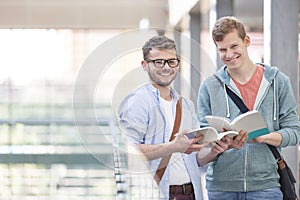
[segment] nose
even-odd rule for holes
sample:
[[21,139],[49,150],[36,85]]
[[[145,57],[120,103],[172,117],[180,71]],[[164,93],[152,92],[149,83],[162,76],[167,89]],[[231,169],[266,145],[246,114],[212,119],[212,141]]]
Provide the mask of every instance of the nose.
[[225,55],[226,60],[227,59],[231,58],[234,54],[233,51],[229,50],[228,50]]
[[170,64],[166,61],[164,61],[164,66],[161,68],[172,68],[168,65]]

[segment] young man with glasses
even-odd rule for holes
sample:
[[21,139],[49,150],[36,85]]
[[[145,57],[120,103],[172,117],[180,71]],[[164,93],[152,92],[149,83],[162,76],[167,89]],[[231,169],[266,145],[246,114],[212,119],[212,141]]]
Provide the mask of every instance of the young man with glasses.
[[[164,36],[155,36],[145,43],[143,47],[143,55],[144,59],[141,63],[143,68],[148,74],[149,78],[149,82],[135,90],[124,99],[120,105],[119,110],[120,124],[125,132],[130,143],[135,145],[145,156],[153,173],[156,171],[162,158],[167,156],[172,155],[165,172],[159,184],[161,199],[194,199],[199,200],[203,199],[200,174],[198,162],[199,158],[198,153],[204,144],[195,144],[202,138],[188,139],[185,136],[188,130],[199,128],[199,126],[193,103],[182,96],[182,115],[179,132],[171,142],[169,140],[173,127],[176,114],[176,103],[181,98],[179,94],[170,86],[179,71],[179,65],[180,61],[177,54],[174,41]],[[222,143],[219,145],[226,145]]]

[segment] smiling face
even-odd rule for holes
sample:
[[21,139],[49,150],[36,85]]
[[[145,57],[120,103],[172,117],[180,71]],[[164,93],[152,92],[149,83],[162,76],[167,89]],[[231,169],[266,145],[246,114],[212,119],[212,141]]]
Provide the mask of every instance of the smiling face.
[[[144,71],[147,71],[150,79],[153,85],[156,86],[165,87],[169,87],[172,82],[175,78],[177,74],[179,67],[171,68],[169,66],[166,62],[164,67],[160,68],[155,67],[153,62],[150,62],[142,61],[142,64]],[[177,57],[176,50],[174,49],[164,49],[152,48],[147,57],[147,58],[151,60],[162,59],[166,60],[171,59],[176,59]]]
[[225,35],[222,41],[215,41],[221,61],[227,66],[229,70],[233,70],[241,68],[245,62],[247,62],[249,58],[248,55],[247,48],[250,44],[250,40],[249,36],[245,36],[245,39],[241,39],[238,34],[238,30],[234,30]]

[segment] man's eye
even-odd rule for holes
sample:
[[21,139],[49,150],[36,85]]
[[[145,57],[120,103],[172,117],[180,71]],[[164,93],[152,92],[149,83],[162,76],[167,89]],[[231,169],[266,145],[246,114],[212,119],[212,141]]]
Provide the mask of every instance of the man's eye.
[[163,64],[165,62],[162,60],[155,60],[155,64]]
[[168,63],[172,65],[176,64],[176,60],[169,60]]

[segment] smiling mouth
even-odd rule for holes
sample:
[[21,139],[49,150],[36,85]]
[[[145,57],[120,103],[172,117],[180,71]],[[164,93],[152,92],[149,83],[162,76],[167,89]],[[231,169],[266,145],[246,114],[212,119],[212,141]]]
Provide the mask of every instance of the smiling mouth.
[[167,77],[172,75],[172,73],[159,73],[160,77],[161,76]]
[[232,63],[236,62],[239,58],[241,56],[238,56],[230,59],[226,59],[226,61]]

